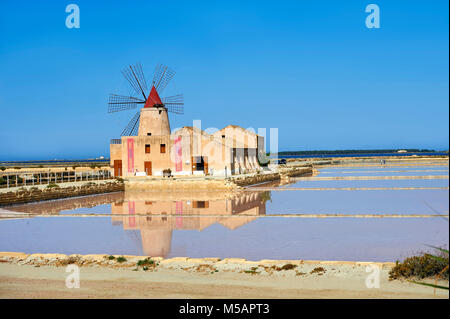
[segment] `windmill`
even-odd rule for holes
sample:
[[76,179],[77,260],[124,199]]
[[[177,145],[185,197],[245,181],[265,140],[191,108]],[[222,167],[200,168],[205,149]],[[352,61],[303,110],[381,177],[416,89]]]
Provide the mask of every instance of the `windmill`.
[[[167,127],[169,127],[168,121],[167,112],[178,114],[183,114],[184,108],[184,101],[183,94],[179,94],[165,97],[161,99],[160,95],[167,86],[175,74],[175,72],[166,66],[159,63],[155,69],[151,85],[151,89],[149,91],[141,64],[138,63],[123,70],[122,73],[131,86],[135,94],[131,96],[110,94],[108,104],[108,113],[112,113],[116,112],[129,110],[141,107],[139,111],[134,115],[120,135],[123,136],[137,136],[140,124],[142,110],[157,110],[159,114],[164,113],[167,119]],[[148,119],[152,121],[160,119],[153,117]],[[151,135],[149,132],[147,135]]]

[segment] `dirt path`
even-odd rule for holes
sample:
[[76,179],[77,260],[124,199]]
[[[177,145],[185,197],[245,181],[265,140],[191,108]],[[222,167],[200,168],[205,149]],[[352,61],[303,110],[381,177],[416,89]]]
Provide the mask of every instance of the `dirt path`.
[[358,268],[353,274],[345,271],[340,275],[318,275],[285,277],[281,274],[270,276],[264,276],[253,274],[232,272],[204,273],[196,273],[180,270],[159,269],[155,271],[135,271],[128,269],[114,269],[98,267],[80,267],[80,288],[66,288],[65,283],[66,278],[70,273],[65,272],[65,267],[45,266],[37,267],[29,265],[22,265],[3,263],[0,266],[0,298],[448,298],[448,291],[439,291],[435,294],[432,288],[397,281],[389,282],[385,272],[382,272],[380,288],[367,289],[365,285],[365,274]]

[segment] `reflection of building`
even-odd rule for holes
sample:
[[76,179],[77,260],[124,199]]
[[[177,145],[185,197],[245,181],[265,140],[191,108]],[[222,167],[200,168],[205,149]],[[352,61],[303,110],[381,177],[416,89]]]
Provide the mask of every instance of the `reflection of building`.
[[202,230],[211,225],[217,223],[231,229],[235,229],[254,220],[260,215],[265,215],[265,199],[269,193],[246,193],[228,198],[222,193],[217,192],[201,193],[170,193],[126,192],[124,202],[112,204],[111,209],[113,225],[122,223],[125,230],[140,230],[144,255],[166,257],[170,251],[172,234],[173,229],[186,230]]

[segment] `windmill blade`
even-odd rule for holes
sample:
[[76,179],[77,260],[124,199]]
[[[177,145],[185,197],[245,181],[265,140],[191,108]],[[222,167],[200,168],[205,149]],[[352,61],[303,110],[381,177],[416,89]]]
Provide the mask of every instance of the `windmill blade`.
[[138,111],[129,122],[123,131],[121,135],[122,136],[136,136],[138,132],[140,116],[140,112]]
[[179,114],[184,114],[184,108],[183,103],[167,103],[165,104],[164,104],[167,109],[167,111],[172,113]]
[[168,103],[183,103],[184,105],[184,98],[183,94],[179,94],[177,95],[165,97],[162,100],[163,104]]
[[156,67],[152,83],[155,87],[158,93],[161,94],[162,92],[168,84],[175,74],[175,71],[172,70],[166,66],[161,64],[160,64]]
[[127,80],[138,95],[143,95],[144,99],[146,99],[146,94],[145,96],[144,90],[141,83],[138,78],[136,71],[137,70],[136,66],[131,66],[130,64],[129,68],[122,70],[122,73]]
[[174,113],[177,114],[184,114],[184,98],[183,94],[176,94],[178,95],[170,96],[166,97],[162,100],[165,107],[167,108],[168,112]]
[[145,102],[146,101],[135,97],[129,96],[118,95],[114,94],[110,94],[108,104],[108,113],[110,113],[122,111],[136,108],[139,104],[144,104]]
[[141,63],[139,61],[134,67],[133,65],[133,69],[135,73],[136,74],[140,84],[141,84],[141,86],[144,91],[144,92],[148,91],[147,83],[145,77],[142,67]]

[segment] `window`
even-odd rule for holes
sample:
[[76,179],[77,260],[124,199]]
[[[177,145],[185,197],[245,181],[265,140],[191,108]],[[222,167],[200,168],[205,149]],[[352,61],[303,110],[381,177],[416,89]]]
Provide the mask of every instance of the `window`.
[[165,153],[166,151],[166,145],[165,144],[161,144],[160,147],[160,153]]
[[225,135],[222,135],[222,138],[225,138]]
[[145,147],[145,153],[150,153],[150,144],[146,144]]
[[145,205],[152,205],[152,201],[145,201]]
[[193,201],[193,208],[209,208],[209,201]]
[[147,133],[147,136],[151,136],[152,134],[151,133]]

